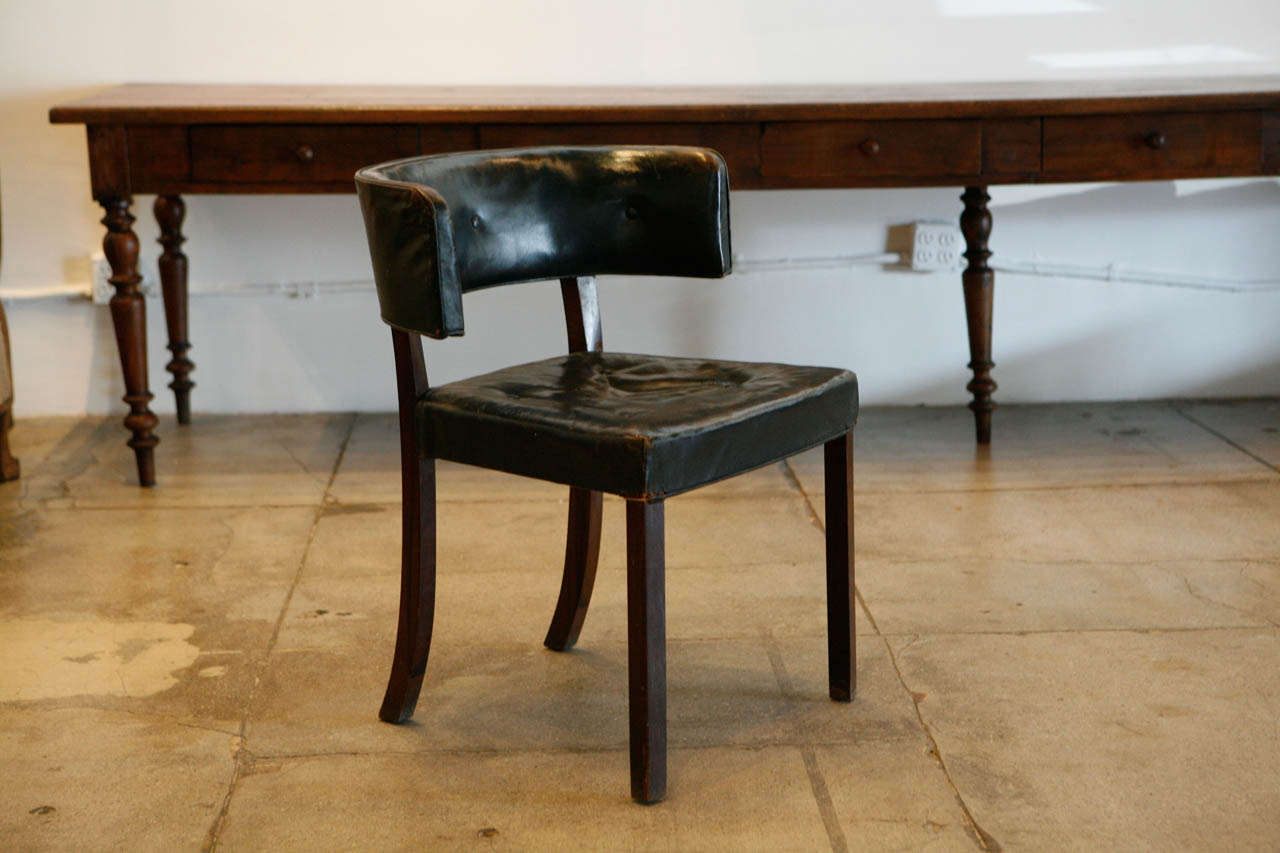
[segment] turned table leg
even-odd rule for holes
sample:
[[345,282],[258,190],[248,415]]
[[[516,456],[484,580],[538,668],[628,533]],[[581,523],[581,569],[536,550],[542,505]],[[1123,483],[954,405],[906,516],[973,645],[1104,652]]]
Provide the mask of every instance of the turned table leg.
[[139,288],[141,278],[137,269],[139,242],[131,227],[135,219],[130,213],[131,197],[105,197],[99,200],[106,212],[102,222],[108,228],[103,244],[104,252],[112,271],[109,281],[115,289],[110,305],[126,390],[123,400],[130,406],[130,412],[124,419],[124,425],[133,434],[127,443],[135,452],[140,486],[151,486],[155,484],[154,449],[159,440],[152,432],[158,421],[147,405],[153,397],[148,388],[145,311],[145,303]]
[[174,391],[178,424],[190,424],[190,391],[195,385],[188,377],[195,365],[187,356],[189,348],[187,315],[188,297],[188,259],[180,248],[185,239],[181,230],[185,215],[185,204],[179,195],[159,195],[154,202],[154,214],[160,229],[159,243],[164,247],[158,262],[168,336],[168,348],[173,356],[165,367],[174,377],[168,386]]
[[959,222],[966,242],[965,257],[968,263],[962,277],[963,283],[971,359],[968,366],[974,373],[966,388],[974,396],[968,407],[974,412],[977,444],[989,444],[991,439],[991,414],[996,405],[991,396],[998,386],[990,374],[994,364],[991,355],[994,274],[987,262],[991,255],[987,245],[993,223],[987,204],[991,199],[985,187],[969,186],[961,196],[965,206]]

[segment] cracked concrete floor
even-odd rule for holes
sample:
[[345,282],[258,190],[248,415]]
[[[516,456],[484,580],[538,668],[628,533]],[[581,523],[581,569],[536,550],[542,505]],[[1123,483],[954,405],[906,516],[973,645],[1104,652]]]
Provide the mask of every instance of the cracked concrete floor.
[[856,433],[859,691],[851,706],[826,701],[820,455],[812,453],[670,501],[667,511],[670,783],[668,802],[641,808],[628,800],[623,522],[620,501],[606,501],[603,555],[593,603],[577,651],[555,655],[539,645],[556,599],[566,497],[564,488],[441,464],[440,574],[434,647],[415,723],[395,728],[375,719],[395,633],[399,527],[395,420],[390,414],[198,418],[191,428],[162,425],[158,489],[138,490],[118,419],[21,419],[12,437],[26,476],[0,490],[0,837],[10,849],[471,849],[1274,849],[1280,845],[1280,402],[1010,406],[997,411],[994,448],[975,452],[965,409],[868,409]]

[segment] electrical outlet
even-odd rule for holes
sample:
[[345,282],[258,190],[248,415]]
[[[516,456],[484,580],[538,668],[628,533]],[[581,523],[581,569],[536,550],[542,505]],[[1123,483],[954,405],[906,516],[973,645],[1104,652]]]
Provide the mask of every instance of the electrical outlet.
[[961,268],[964,244],[959,228],[951,223],[938,221],[917,221],[910,226],[911,250],[909,265],[912,270],[925,272],[936,271],[953,271]]
[[103,253],[91,254],[89,259],[90,263],[92,286],[92,299],[94,304],[103,305],[108,304],[115,290],[108,281],[112,271]]
[[[95,304],[106,305],[116,292],[109,280],[112,273],[110,266],[103,253],[97,252],[89,256],[92,281],[92,300]],[[139,269],[143,278],[138,288],[145,297],[155,297],[157,290],[155,285],[158,275],[151,263],[139,261]]]

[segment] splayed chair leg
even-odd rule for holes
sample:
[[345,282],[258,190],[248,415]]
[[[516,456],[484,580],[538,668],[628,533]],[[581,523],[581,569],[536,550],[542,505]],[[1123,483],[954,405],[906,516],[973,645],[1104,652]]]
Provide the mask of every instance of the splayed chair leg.
[[392,723],[404,722],[412,716],[424,678],[430,645],[434,613],[436,554],[436,513],[434,460],[420,456],[417,449],[416,408],[418,398],[426,388],[426,376],[419,337],[393,329],[400,402],[400,430],[402,473],[402,553],[400,609],[395,652],[388,684],[379,715],[382,720]]
[[572,647],[579,637],[591,598],[599,556],[602,507],[602,493],[579,488],[571,488],[569,505],[564,568],[561,588],[555,612],[544,642],[547,647],[556,651],[564,651]]
[[[573,646],[579,636],[592,593],[599,553],[602,493],[579,488],[571,488],[563,579],[555,612],[544,642],[547,647],[561,652]],[[602,351],[602,333],[595,280],[591,277],[569,277],[561,279],[561,290],[566,322],[568,349],[570,353]]]

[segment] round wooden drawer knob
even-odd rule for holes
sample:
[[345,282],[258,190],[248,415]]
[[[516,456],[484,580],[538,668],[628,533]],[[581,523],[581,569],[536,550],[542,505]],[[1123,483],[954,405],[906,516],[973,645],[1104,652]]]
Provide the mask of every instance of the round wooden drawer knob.
[[1164,133],[1157,131],[1152,131],[1145,136],[1144,140],[1147,146],[1153,150],[1159,150],[1166,147],[1168,140]]
[[303,144],[298,146],[294,152],[298,160],[303,163],[311,163],[315,158],[315,154],[314,150],[311,146]]
[[859,145],[859,149],[867,156],[874,156],[880,153],[881,147],[878,141],[874,139],[868,138]]

